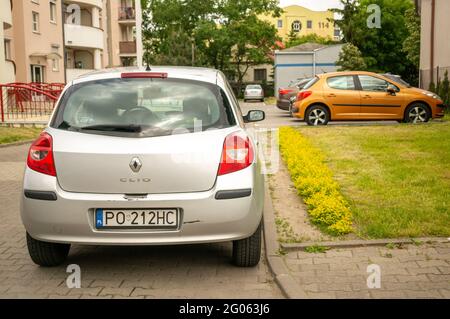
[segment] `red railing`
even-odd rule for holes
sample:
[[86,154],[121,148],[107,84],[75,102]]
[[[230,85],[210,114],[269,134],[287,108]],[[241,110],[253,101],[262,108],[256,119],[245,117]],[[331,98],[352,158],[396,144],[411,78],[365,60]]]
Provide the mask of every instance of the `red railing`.
[[0,84],[0,118],[1,122],[10,121],[16,121],[20,120],[27,121],[45,121],[52,112],[57,101],[64,87],[64,84],[58,83],[11,83],[7,84]]

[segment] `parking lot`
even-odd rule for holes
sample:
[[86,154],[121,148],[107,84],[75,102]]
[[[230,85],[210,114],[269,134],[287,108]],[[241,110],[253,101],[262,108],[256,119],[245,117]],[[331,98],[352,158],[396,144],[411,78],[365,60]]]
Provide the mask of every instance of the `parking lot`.
[[[41,268],[35,265],[28,256],[25,238],[25,231],[20,221],[19,204],[22,177],[28,145],[0,148],[0,217],[2,221],[0,225],[0,298],[123,298],[127,297],[138,298],[281,298],[282,295],[272,280],[264,261],[256,268],[237,268],[231,265],[231,243],[204,245],[145,247],[119,247],[73,246],[66,264],[55,268]],[[68,289],[66,285],[67,276],[66,269],[68,264],[78,264],[81,269],[81,288]]]

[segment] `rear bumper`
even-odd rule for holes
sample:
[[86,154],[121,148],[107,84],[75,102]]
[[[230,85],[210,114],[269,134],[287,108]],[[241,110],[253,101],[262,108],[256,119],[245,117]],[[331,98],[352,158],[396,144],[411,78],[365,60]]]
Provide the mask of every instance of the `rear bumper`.
[[288,100],[282,100],[278,99],[277,102],[277,107],[282,110],[289,111],[290,103],[290,101]]
[[[35,239],[51,242],[97,245],[158,245],[200,243],[230,241],[249,237],[257,229],[262,217],[264,197],[264,184],[262,176],[256,176],[256,164],[243,171],[223,176],[218,179],[214,188],[206,192],[169,194],[150,194],[144,199],[129,200],[124,198],[124,194],[91,194],[66,192],[59,187],[56,178],[37,173],[27,168],[24,181],[24,189],[39,190],[56,194],[57,200],[46,200],[29,198],[22,193],[21,204],[21,215],[23,223],[28,233]],[[164,230],[96,230],[94,220],[94,213],[96,208],[119,208],[123,209],[144,208],[181,208],[181,220],[179,229],[170,231]],[[234,190],[251,188],[251,194],[247,196],[229,199],[216,199],[217,192],[227,190]],[[236,187],[236,180],[240,181],[240,185]]]
[[264,96],[262,95],[244,95],[244,99],[247,100],[260,100],[264,99]]

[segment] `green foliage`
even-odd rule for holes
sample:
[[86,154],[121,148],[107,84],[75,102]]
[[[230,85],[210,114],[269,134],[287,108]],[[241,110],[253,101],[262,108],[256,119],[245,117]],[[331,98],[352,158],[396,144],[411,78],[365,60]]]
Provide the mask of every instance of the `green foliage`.
[[407,59],[417,68],[419,68],[420,62],[420,17],[414,8],[411,8],[406,11],[406,18],[405,20],[407,29],[409,34],[407,38],[403,41],[403,50],[406,54]]
[[199,65],[217,68],[237,78],[238,83],[241,83],[250,66],[271,62],[270,54],[275,43],[278,39],[275,27],[265,21],[258,19],[258,15],[265,14],[279,15],[281,11],[276,0],[250,0],[246,1],[236,0],[142,0],[146,3],[143,6],[143,31],[145,54],[145,59],[154,63]]
[[356,70],[362,71],[367,70],[367,66],[363,57],[359,49],[355,46],[350,43],[348,43],[343,46],[341,53],[340,51],[338,62],[337,60],[336,65],[340,66],[339,71],[358,71]]
[[[413,84],[417,84],[418,69],[409,59],[405,60],[404,42],[410,35],[409,30],[418,27],[407,24],[407,20],[411,22],[407,17],[408,10],[413,9],[413,2],[409,0],[341,0],[345,8],[332,10],[342,15],[342,20],[334,21],[341,29],[344,37],[344,41],[352,44],[359,48],[369,71],[378,72],[389,72],[400,75],[407,81]],[[373,4],[378,5],[381,10],[381,28],[369,28],[367,22],[371,12],[368,12],[368,7]],[[415,47],[412,47],[410,52],[412,58]]]
[[429,89],[428,89],[430,92],[437,93],[437,88],[435,83],[434,82],[430,82],[429,87]]
[[328,247],[319,245],[313,245],[305,248],[305,251],[308,253],[313,253],[315,254],[320,253],[324,253],[331,248]]
[[448,76],[448,72],[446,69],[443,80],[440,82],[438,94],[443,100],[445,105],[450,105],[450,85]]
[[287,49],[288,48],[306,43],[316,43],[329,45],[327,44],[334,44],[338,42],[334,41],[329,37],[322,37],[316,34],[310,34],[299,37],[298,38],[296,33],[296,37],[292,38],[289,34],[288,40],[289,41],[285,43]]

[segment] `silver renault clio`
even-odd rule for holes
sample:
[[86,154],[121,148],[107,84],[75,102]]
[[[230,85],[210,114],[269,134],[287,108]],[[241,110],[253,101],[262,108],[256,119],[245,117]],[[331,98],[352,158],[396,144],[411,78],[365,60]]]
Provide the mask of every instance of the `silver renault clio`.
[[42,266],[57,266],[66,260],[71,244],[102,245],[161,245],[204,243],[233,241],[233,263],[238,266],[248,267],[257,265],[260,259],[261,241],[261,225],[264,197],[264,183],[254,137],[245,130],[245,123],[265,120],[263,111],[251,111],[243,117],[239,105],[224,75],[218,70],[198,68],[153,67],[151,71],[136,68],[118,69],[93,73],[77,79],[67,85],[57,104],[48,126],[30,148],[24,177],[21,204],[21,218],[26,229],[29,254],[35,263]]

